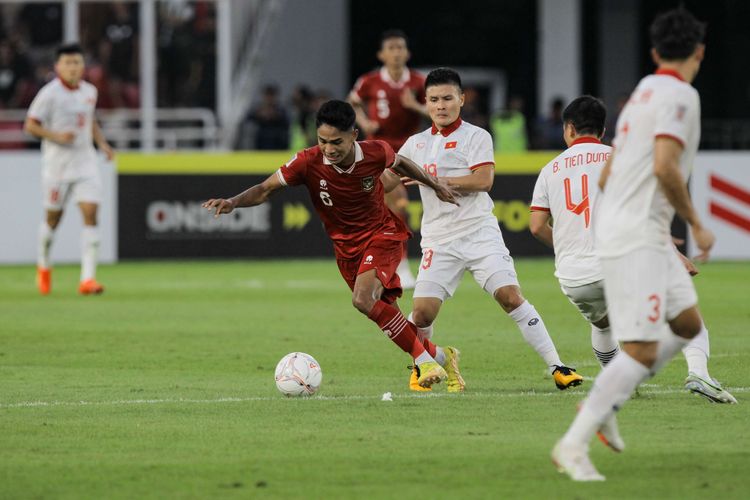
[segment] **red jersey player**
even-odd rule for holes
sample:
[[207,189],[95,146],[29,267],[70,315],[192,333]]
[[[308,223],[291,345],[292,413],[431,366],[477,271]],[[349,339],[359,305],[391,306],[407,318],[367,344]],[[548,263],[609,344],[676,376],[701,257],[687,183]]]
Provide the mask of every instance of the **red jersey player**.
[[430,343],[423,344],[418,337],[415,325],[406,319],[394,303],[402,291],[396,268],[401,260],[403,242],[411,236],[408,229],[384,204],[384,188],[381,178],[387,168],[394,170],[396,175],[410,177],[434,189],[440,201],[456,203],[454,192],[428,175],[413,162],[395,154],[389,145],[382,141],[356,141],[358,134],[355,124],[355,111],[349,103],[333,100],[325,103],[318,112],[316,118],[318,145],[298,152],[292,160],[262,182],[229,199],[210,199],[202,205],[218,215],[232,212],[235,208],[254,206],[265,202],[276,191],[289,185],[304,185],[310,194],[314,207],[333,242],[339,270],[353,293],[352,300],[354,307],[374,321],[393,342],[412,356],[420,372],[419,384],[426,388],[447,378],[449,384],[460,379],[455,348],[441,348]]
[[[388,30],[382,34],[380,48],[376,56],[383,66],[360,77],[350,93],[348,100],[354,106],[357,117],[357,123],[369,139],[376,139],[385,141],[397,152],[408,137],[420,131],[421,117],[429,118],[425,106],[424,75],[409,69],[406,65],[410,57],[406,36],[401,30]],[[393,190],[386,194],[386,202],[389,208],[405,220],[408,201],[406,188],[398,184]],[[404,288],[414,288],[415,279],[409,267],[405,250],[403,259],[398,269]]]

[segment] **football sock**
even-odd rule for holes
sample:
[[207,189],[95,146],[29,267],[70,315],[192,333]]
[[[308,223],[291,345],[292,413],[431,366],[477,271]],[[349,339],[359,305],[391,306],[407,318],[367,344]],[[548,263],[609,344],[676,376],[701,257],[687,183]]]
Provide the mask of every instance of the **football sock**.
[[682,349],[684,355],[688,366],[688,371],[694,373],[700,377],[706,379],[711,379],[708,370],[708,360],[710,353],[708,331],[703,323],[702,328],[698,335],[691,340],[689,344]]
[[521,331],[524,338],[544,360],[549,367],[551,372],[555,366],[562,366],[562,362],[550,337],[543,321],[533,305],[527,301],[523,301],[525,302],[509,313],[510,317],[515,321]]
[[591,342],[593,351],[597,359],[602,367],[606,366],[614,357],[619,350],[618,343],[614,340],[610,327],[604,328],[599,328],[591,324]]
[[[445,354],[442,348],[430,342],[433,332],[433,326],[431,325],[425,328],[416,327],[417,331],[417,337],[422,341],[425,348],[436,361],[443,366],[446,359]],[[409,322],[413,323],[413,313],[410,312],[407,318]]]
[[417,336],[417,330],[415,325],[407,320],[397,308],[381,300],[377,301],[368,315],[369,318],[376,323],[387,336],[404,351],[410,354],[415,360],[424,353],[427,352],[427,356],[431,356]]
[[658,373],[665,364],[669,361],[682,349],[688,344],[689,340],[674,334],[670,331],[658,344],[657,354],[655,362],[651,369],[652,374]]
[[81,281],[83,281],[94,278],[96,273],[97,260],[99,244],[99,238],[98,227],[85,225],[82,230],[81,242],[82,246]]
[[625,352],[621,351],[598,375],[593,386],[570,427],[563,438],[564,443],[571,445],[588,445],[589,441],[611,414],[619,409],[629,398],[638,385],[650,376],[650,372],[648,368],[634,359]]
[[46,221],[42,221],[39,227],[38,236],[38,243],[37,266],[40,268],[46,269],[50,268],[50,258],[49,258],[51,243],[52,245],[55,230],[48,225]]

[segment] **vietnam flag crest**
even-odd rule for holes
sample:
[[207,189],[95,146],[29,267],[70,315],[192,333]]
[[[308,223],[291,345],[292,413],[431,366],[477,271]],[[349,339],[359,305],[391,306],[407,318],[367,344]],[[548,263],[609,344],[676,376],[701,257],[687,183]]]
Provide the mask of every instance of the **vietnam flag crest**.
[[450,141],[452,142],[447,142],[445,145],[445,149],[455,149],[457,146],[457,141]]

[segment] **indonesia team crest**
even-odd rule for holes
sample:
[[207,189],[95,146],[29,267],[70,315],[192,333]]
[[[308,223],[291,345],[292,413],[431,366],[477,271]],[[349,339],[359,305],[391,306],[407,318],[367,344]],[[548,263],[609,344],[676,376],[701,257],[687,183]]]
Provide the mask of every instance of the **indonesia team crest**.
[[373,176],[369,176],[361,179],[361,182],[363,191],[368,192],[372,191],[374,188],[375,184]]

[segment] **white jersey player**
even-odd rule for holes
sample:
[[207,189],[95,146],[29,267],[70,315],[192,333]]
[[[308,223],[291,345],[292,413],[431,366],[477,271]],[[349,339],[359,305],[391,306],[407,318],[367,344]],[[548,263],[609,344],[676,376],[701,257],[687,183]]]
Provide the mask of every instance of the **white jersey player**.
[[99,238],[97,224],[97,210],[101,200],[101,182],[93,141],[112,160],[113,152],[103,135],[94,117],[98,89],[83,80],[84,62],[80,45],[70,44],[58,48],[55,69],[58,77],[44,86],[34,99],[28,111],[24,126],[27,132],[42,139],[42,194],[46,217],[40,225],[37,262],[37,283],[40,293],[45,295],[51,292],[51,269],[49,253],[55,230],[60,222],[66,201],[71,198],[79,205],[83,218],[81,277],[79,287],[79,294],[100,294],[104,290],[95,278]]
[[599,481],[604,480],[589,459],[588,443],[597,431],[620,449],[624,446],[616,426],[615,413],[628,399],[637,386],[656,372],[702,330],[702,321],[697,309],[697,296],[688,273],[673,248],[670,235],[670,223],[675,212],[687,222],[702,258],[707,258],[714,241],[713,234],[703,226],[690,201],[685,178],[692,165],[700,134],[700,114],[698,93],[690,86],[699,69],[706,49],[702,42],[705,29],[684,7],[659,15],[651,26],[652,55],[658,72],[641,80],[618,119],[614,151],[600,178],[600,185],[604,190],[594,222],[596,246],[601,261],[610,323],[614,337],[622,343],[622,350],[602,369],[569,429],[552,451],[552,458],[560,471],[579,481]]
[[[494,179],[494,155],[491,137],[488,132],[461,120],[460,113],[464,100],[460,77],[454,70],[441,68],[430,72],[425,83],[427,108],[433,123],[431,128],[410,137],[399,152],[460,193],[460,206],[447,207],[425,188],[420,187],[424,211],[421,229],[423,255],[414,292],[413,311],[411,317],[425,339],[431,337],[431,329],[443,302],[456,291],[465,270],[471,272],[477,283],[498,302],[517,324],[525,339],[544,360],[559,390],[578,385],[583,381],[581,376],[563,364],[538,312],[522,295],[513,262],[493,213],[493,202],[488,194]],[[448,390],[463,391],[463,381],[453,385],[448,380]],[[416,384],[418,374],[413,371],[409,384],[412,389],[419,390]]]
[[[606,365],[618,352],[618,344],[611,336],[599,259],[595,252],[592,226],[598,214],[596,209],[599,191],[598,184],[600,174],[613,149],[599,142],[604,130],[606,111],[602,102],[593,96],[582,96],[572,101],[563,112],[564,138],[569,148],[547,164],[540,173],[535,186],[531,207],[530,229],[536,238],[555,249],[556,274],[564,293],[592,326],[591,335],[592,348],[601,365]],[[707,366],[709,351],[708,331],[705,327],[683,350],[688,366],[688,376],[685,382],[687,389],[713,402],[736,403],[736,399],[709,375]],[[691,275],[697,274],[697,270],[688,259],[679,254]],[[554,226],[550,227],[549,220],[554,220]]]

